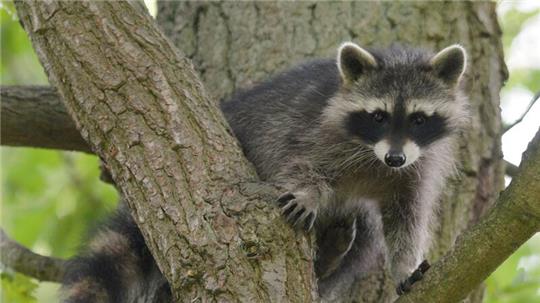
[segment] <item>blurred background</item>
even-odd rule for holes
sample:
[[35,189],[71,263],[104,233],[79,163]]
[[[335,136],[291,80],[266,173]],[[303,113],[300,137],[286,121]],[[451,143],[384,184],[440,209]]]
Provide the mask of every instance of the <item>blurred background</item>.
[[[115,208],[117,197],[115,190],[99,180],[98,159],[94,156],[81,153],[62,152],[25,148],[0,147],[1,159],[1,185],[0,226],[14,239],[37,253],[64,258],[72,256],[83,241],[87,230]],[[506,61],[510,72],[510,77],[502,92],[502,116],[505,124],[511,124],[525,112],[534,94],[540,91],[540,0],[523,1],[500,1],[498,8],[499,19],[503,30],[503,41]],[[540,234],[537,234],[508,259],[486,282],[487,286],[485,303],[515,303],[540,302]],[[2,1],[0,5],[0,42],[1,48],[0,71],[0,84],[5,85],[49,84],[24,31],[19,25],[12,2]],[[38,283],[34,280],[0,267],[1,287],[0,302],[57,302],[58,283]],[[522,153],[540,125],[540,102],[537,102],[520,123],[504,134],[502,143],[505,159],[518,166]],[[155,0],[146,0],[150,12],[155,14]]]

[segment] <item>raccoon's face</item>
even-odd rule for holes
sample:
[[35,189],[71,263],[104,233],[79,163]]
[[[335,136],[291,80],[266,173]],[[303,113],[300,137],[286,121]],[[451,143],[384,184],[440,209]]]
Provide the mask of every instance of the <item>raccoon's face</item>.
[[391,168],[404,168],[416,162],[435,143],[453,133],[465,116],[464,102],[456,96],[458,83],[465,69],[466,57],[464,49],[459,45],[451,46],[432,56],[419,52],[396,48],[377,53],[371,53],[352,43],[345,43],[340,48],[338,54],[338,66],[342,79],[342,90],[329,106],[329,110],[334,117],[340,119],[348,138],[372,149],[378,159]]

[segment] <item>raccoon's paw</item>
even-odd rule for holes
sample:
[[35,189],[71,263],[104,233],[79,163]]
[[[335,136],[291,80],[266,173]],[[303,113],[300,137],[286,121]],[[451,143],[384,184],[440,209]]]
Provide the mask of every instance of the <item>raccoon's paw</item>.
[[398,295],[401,295],[406,293],[410,291],[413,284],[418,281],[422,280],[425,273],[430,267],[430,263],[426,260],[424,260],[412,274],[404,281],[399,284],[396,290]]
[[295,192],[288,192],[282,195],[278,199],[278,203],[280,207],[282,214],[289,223],[295,228],[299,228],[309,232],[313,227],[317,214],[317,198],[312,195],[307,194],[305,191],[297,191]]

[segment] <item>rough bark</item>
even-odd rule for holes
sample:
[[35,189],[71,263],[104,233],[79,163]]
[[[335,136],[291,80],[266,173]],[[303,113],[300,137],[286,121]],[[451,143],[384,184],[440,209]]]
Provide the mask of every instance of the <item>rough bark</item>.
[[[469,66],[466,78],[466,91],[470,97],[472,117],[471,125],[463,136],[459,152],[460,173],[450,181],[441,203],[440,213],[434,235],[434,243],[429,257],[431,261],[436,260],[452,247],[456,238],[461,232],[475,223],[493,203],[503,186],[503,170],[500,143],[501,125],[499,106],[499,91],[507,75],[503,60],[500,29],[497,22],[494,2],[381,2],[332,2],[326,3],[304,2],[271,2],[233,3],[167,2],[158,2],[158,22],[165,32],[184,53],[192,59],[209,91],[217,100],[228,96],[236,89],[246,87],[263,79],[274,73],[311,57],[323,57],[334,56],[336,48],[342,41],[351,40],[366,46],[384,46],[396,42],[436,49],[440,49],[454,43],[461,43],[469,52]],[[374,283],[360,290],[364,302],[373,302],[379,293],[380,284]],[[469,297],[471,302],[481,302],[483,289],[479,288]]]
[[302,302],[314,300],[311,247],[304,237],[297,236],[285,225],[268,203],[277,194],[273,188],[259,184],[253,169],[242,154],[215,104],[208,98],[188,59],[184,58],[156,27],[154,22],[138,2],[16,1],[17,11],[51,83],[57,90],[81,134],[93,151],[107,163],[115,183],[125,197],[155,259],[170,283],[175,300],[185,302],[201,301],[244,302],[279,301]]
[[91,152],[88,145],[81,136],[60,100],[55,90],[46,86],[2,86],[0,89],[1,106],[0,111],[1,132],[0,136],[2,145],[15,146],[27,146],[45,148]]

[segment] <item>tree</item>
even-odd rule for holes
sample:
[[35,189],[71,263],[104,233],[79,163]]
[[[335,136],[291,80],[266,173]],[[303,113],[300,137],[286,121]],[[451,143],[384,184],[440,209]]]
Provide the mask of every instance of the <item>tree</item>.
[[[295,3],[221,3],[203,4],[191,2],[159,2],[157,21],[166,33],[181,50],[192,59],[210,93],[217,99],[225,98],[236,89],[247,86],[280,70],[311,57],[324,57],[333,56],[337,45],[346,40],[352,40],[362,45],[387,45],[396,41],[413,45],[420,45],[434,49],[441,49],[453,43],[459,43],[465,46],[469,53],[469,68],[466,80],[468,93],[471,101],[474,128],[465,134],[460,151],[461,175],[449,182],[452,186],[445,192],[434,244],[430,256],[430,260],[436,260],[453,245],[456,238],[461,232],[475,223],[493,203],[503,186],[500,141],[501,128],[498,93],[507,76],[502,54],[501,33],[497,22],[494,3],[396,3],[350,2],[338,4],[305,2]],[[483,290],[472,296],[479,296]]]
[[[226,300],[272,300],[305,301],[315,298],[311,261],[312,249],[309,241],[294,235],[262,200],[271,201],[275,195],[274,188],[257,183],[254,173],[227,132],[220,114],[205,92],[187,60],[177,53],[137,4],[117,3],[54,3],[18,2],[18,11],[50,78],[90,148],[107,162],[116,182],[128,201],[158,264],[170,282],[177,299],[193,296]],[[451,247],[457,235],[476,222],[493,203],[502,185],[502,167],[500,159],[500,123],[498,91],[506,75],[501,53],[500,34],[492,3],[246,3],[212,3],[162,2],[159,7],[158,21],[167,35],[192,59],[213,99],[225,98],[236,88],[248,85],[276,71],[308,57],[329,56],[341,41],[350,39],[366,45],[384,45],[394,41],[423,45],[438,49],[458,41],[469,50],[471,66],[466,80],[473,111],[473,127],[465,134],[460,154],[462,175],[452,181],[444,196],[436,239],[430,258],[435,260]],[[393,287],[389,278],[382,269],[380,274],[362,281],[350,299],[371,302],[390,296]],[[470,296],[471,301],[480,302],[480,290]]]

